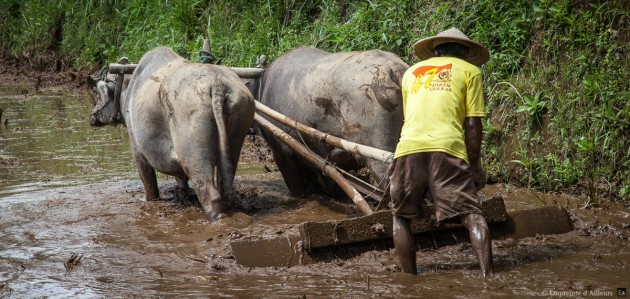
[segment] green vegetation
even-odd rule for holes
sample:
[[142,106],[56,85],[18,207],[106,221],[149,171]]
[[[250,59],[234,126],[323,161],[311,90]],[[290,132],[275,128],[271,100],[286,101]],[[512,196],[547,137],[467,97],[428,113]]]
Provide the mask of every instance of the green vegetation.
[[253,66],[258,56],[265,53],[271,60],[297,45],[312,45],[328,51],[379,49],[394,52],[410,64],[415,62],[410,46],[417,40],[453,26],[460,28],[472,38],[488,46],[493,57],[482,69],[485,79],[488,117],[484,123],[485,139],[483,157],[490,181],[519,184],[544,191],[576,190],[585,192],[589,199],[588,204],[596,204],[603,198],[630,200],[630,66],[628,56],[630,10],[625,0],[549,0],[479,1],[325,0],[210,0],[149,1],[129,0],[0,0],[0,34],[3,56],[16,58],[34,67],[51,70],[93,70],[124,55],[137,62],[143,53],[159,45],[168,45],[188,59],[196,60],[204,38],[211,38],[213,54],[224,59],[223,64],[235,66]]

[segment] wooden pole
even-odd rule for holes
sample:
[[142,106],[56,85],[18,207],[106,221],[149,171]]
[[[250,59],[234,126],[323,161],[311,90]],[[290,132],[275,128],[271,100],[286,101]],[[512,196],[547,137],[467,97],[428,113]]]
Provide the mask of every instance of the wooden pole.
[[264,69],[260,68],[256,68],[238,67],[228,67],[233,71],[241,78],[251,79],[255,79],[260,77],[264,70]]
[[330,145],[340,148],[365,157],[375,159],[389,164],[393,159],[393,153],[353,142],[328,134],[307,126],[296,121],[275,111],[256,100],[256,108],[267,115],[280,122],[292,128],[296,129],[300,132],[308,136],[325,142]]
[[114,74],[132,74],[137,66],[139,65],[135,64],[127,64],[111,63],[109,66],[109,73]]
[[361,195],[339,172],[334,165],[330,165],[324,160],[309,152],[307,148],[302,144],[294,139],[289,135],[263,117],[256,113],[254,119],[257,123],[271,132],[308,161],[312,165],[325,173],[329,177],[334,180],[358,207],[361,212],[367,215],[369,215],[373,213],[370,206]]
[[[241,78],[255,79],[260,77],[264,69],[260,68],[235,67],[228,67],[233,71]],[[124,65],[116,63],[111,63],[109,66],[109,73],[116,74],[120,74],[122,71],[125,74],[132,74],[138,65],[136,64],[128,64]]]

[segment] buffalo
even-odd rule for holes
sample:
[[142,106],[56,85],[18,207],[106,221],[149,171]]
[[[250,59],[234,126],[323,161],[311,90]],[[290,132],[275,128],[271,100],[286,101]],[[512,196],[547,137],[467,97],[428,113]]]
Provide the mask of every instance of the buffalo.
[[[248,87],[256,99],[265,105],[299,122],[329,134],[355,142],[391,152],[395,150],[403,120],[401,86],[402,76],[409,66],[394,54],[379,50],[330,53],[311,47],[301,47],[286,53],[278,58],[262,73],[261,77],[249,83]],[[302,196],[313,193],[318,193],[336,196],[341,194],[334,184],[319,171],[306,164],[305,160],[265,129],[260,128],[263,136],[272,150],[274,159],[292,196]],[[284,128],[296,139],[304,142],[310,150],[347,171],[357,171],[366,175],[373,184],[385,189],[388,182],[386,171],[389,164],[383,162],[358,156],[299,135],[299,133],[275,122],[279,126]]]
[[[193,63],[184,59],[167,47],[159,47],[144,55],[132,75],[125,78],[120,96],[116,96],[116,75],[109,74],[87,80],[97,89],[98,101],[90,116],[90,126],[96,126],[124,124],[128,131],[132,154],[142,182],[147,200],[159,200],[159,192],[155,170],[175,177],[180,187],[186,189],[190,180],[204,211],[211,220],[224,216],[225,205],[221,199],[229,199],[242,146],[253,120],[255,105],[253,97],[245,85],[233,71],[223,66]],[[217,167],[217,177],[215,181],[215,167]]]

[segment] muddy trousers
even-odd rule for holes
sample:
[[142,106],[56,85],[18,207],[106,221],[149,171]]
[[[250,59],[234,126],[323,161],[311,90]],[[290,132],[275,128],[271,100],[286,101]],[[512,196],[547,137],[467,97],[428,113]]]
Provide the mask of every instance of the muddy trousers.
[[[485,277],[491,276],[493,272],[491,236],[485,219],[480,214],[467,214],[461,216],[462,223],[468,229],[473,251],[478,259],[482,274]],[[393,235],[394,243],[398,257],[404,272],[417,275],[416,249],[415,242],[410,226],[411,220],[407,218],[394,215],[393,220]]]

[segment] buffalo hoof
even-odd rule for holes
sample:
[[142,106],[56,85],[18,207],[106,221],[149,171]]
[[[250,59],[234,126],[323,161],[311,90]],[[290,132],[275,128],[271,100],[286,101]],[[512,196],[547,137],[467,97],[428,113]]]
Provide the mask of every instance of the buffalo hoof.
[[145,196],[145,200],[148,202],[149,201],[158,201],[162,199],[158,196],[159,197],[152,196],[154,197]]
[[227,213],[211,211],[207,213],[208,217],[208,219],[212,222],[214,222],[227,217],[229,216]]

